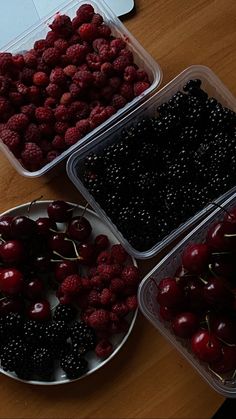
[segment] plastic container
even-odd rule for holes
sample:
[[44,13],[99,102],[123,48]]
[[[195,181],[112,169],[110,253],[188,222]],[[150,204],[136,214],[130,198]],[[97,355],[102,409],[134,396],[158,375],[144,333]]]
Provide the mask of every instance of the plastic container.
[[95,2],[87,0],[85,1],[73,0],[64,4],[58,12],[58,8],[48,16],[41,20],[34,26],[22,34],[13,41],[5,46],[1,51],[7,51],[14,54],[29,50],[33,47],[35,41],[45,37],[49,29],[48,25],[54,20],[56,13],[65,14],[72,18],[76,16],[76,10],[83,4],[91,4],[94,8],[95,12],[102,15],[105,22],[110,26],[113,35],[124,39],[128,47],[133,53],[135,62],[138,66],[146,71],[149,77],[151,85],[147,90],[127,104],[106,121],[82,138],[79,142],[75,144],[65,151],[57,158],[43,167],[39,170],[32,172],[25,169],[4,144],[0,140],[0,148],[4,153],[16,170],[22,175],[28,177],[38,177],[46,173],[67,157],[80,146],[86,143],[103,131],[145,100],[160,85],[162,78],[162,72],[158,64],[145,50],[126,28],[107,5],[104,1],[98,0]]
[[[131,255],[138,259],[147,259],[157,254],[179,237],[187,230],[189,229],[205,215],[214,208],[211,204],[207,206],[177,228],[151,248],[144,252],[139,251],[132,246],[117,228],[101,207],[95,200],[83,184],[79,177],[77,169],[81,166],[86,156],[91,152],[99,152],[106,146],[113,144],[119,140],[119,135],[123,129],[135,124],[145,116],[155,116],[157,107],[161,104],[169,100],[171,96],[179,90],[182,90],[183,85],[190,79],[198,78],[202,80],[202,86],[209,96],[214,96],[221,104],[230,108],[236,111],[236,100],[230,92],[215,74],[208,68],[204,66],[191,66],[182,72],[149,99],[111,128],[97,138],[84,145],[69,158],[67,165],[67,173],[73,183],[89,203],[99,214],[106,222],[122,244]],[[234,192],[235,187],[219,198],[217,196],[214,202],[218,203],[226,199]]]
[[[162,278],[172,276],[181,264],[181,254],[188,244],[202,242],[206,236],[206,232],[210,226],[225,216],[225,214],[219,207],[206,218],[190,233],[166,256],[147,274],[140,284],[138,294],[139,307],[144,315],[162,335],[166,337],[175,347],[192,365],[214,390],[227,397],[236,398],[236,377],[232,380],[227,380],[223,383],[207,368],[206,364],[200,362],[187,347],[182,340],[177,338],[171,331],[167,323],[162,320],[160,320],[158,312],[158,305],[156,301],[157,287],[158,284]],[[221,206],[228,210],[236,206],[236,193],[226,201]]]

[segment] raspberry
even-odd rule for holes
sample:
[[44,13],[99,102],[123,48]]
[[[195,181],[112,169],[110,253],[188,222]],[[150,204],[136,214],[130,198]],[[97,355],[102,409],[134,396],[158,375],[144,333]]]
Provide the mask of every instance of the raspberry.
[[59,157],[60,153],[58,150],[52,150],[48,151],[46,158],[47,163],[48,162],[51,162],[58,157]]
[[104,288],[104,280],[98,275],[94,275],[93,277],[92,275],[90,282],[91,280],[91,284],[94,289],[101,290]]
[[74,76],[73,78],[73,82],[77,84],[77,85],[83,89],[88,87],[92,85],[93,81],[93,76],[91,72],[89,71],[77,71]]
[[134,97],[134,91],[133,86],[132,84],[127,82],[123,82],[120,88],[120,93],[127,101],[131,101]]
[[100,26],[103,22],[103,18],[100,14],[96,13],[94,13],[91,21],[91,24],[94,24],[96,26]]
[[118,56],[113,62],[113,66],[115,71],[119,73],[122,73],[125,69],[130,63],[128,58],[124,56]]
[[66,77],[62,68],[56,67],[58,68],[52,69],[50,76],[50,81],[51,83],[64,86],[66,82]]
[[126,47],[126,45],[125,41],[124,41],[120,38],[117,38],[113,39],[110,43],[110,47],[114,48],[118,51],[119,51]]
[[116,294],[122,292],[125,286],[125,282],[120,278],[116,277],[118,278],[112,278],[110,284],[110,290]]
[[73,45],[76,44],[80,44],[81,42],[81,40],[78,34],[79,33],[75,33],[69,38],[68,43],[68,47]]
[[46,36],[46,42],[48,47],[52,47],[57,39],[59,38],[58,34],[55,33],[57,32],[49,31]]
[[67,294],[71,295],[76,294],[80,291],[81,291],[82,287],[81,279],[78,275],[74,274],[67,276],[63,281],[60,286],[60,290],[63,294]]
[[137,297],[136,295],[130,295],[132,296],[128,296],[125,303],[126,303],[127,308],[128,306],[129,311],[135,311],[138,306],[138,302]]
[[107,358],[113,351],[113,347],[110,341],[106,339],[103,339],[99,341],[95,348],[95,352],[98,357],[101,358]]
[[33,124],[35,123],[30,123],[32,124],[29,124],[24,134],[25,143],[26,142],[37,143],[39,143],[41,137],[37,125]]
[[113,304],[111,309],[113,313],[114,313],[119,317],[123,317],[128,314],[129,310],[127,306],[124,302],[118,302],[114,304]]
[[113,304],[115,300],[115,296],[111,291],[110,289],[106,288],[105,287],[102,291],[100,296],[100,300],[101,304],[106,306],[107,305]]
[[104,45],[109,46],[109,44],[108,40],[107,40],[103,38],[96,38],[93,42],[92,44],[93,46],[94,51],[99,52],[100,48]]
[[149,83],[149,80],[148,75],[144,70],[138,69],[136,73],[137,75],[137,80],[140,81],[144,81]]
[[137,71],[135,67],[133,66],[127,66],[124,71],[124,80],[128,82],[133,82],[137,80]]
[[58,85],[53,83],[49,83],[49,84],[46,89],[47,94],[52,97],[56,99],[58,99],[60,96],[61,98],[62,90]]
[[60,104],[65,105],[69,105],[72,101],[72,96],[70,92],[67,92],[63,93],[63,94],[60,99]]
[[72,21],[72,27],[74,32],[78,29],[82,22],[80,18],[80,17],[77,16],[73,18]]
[[83,289],[86,290],[90,290],[92,286],[91,281],[89,278],[85,277],[83,277],[82,279],[81,277],[82,285]]
[[69,109],[65,107],[67,106],[61,105],[60,105],[55,109],[54,114],[54,115],[57,121],[67,122],[70,118],[70,114],[68,110]]
[[105,24],[104,24],[98,27],[98,35],[101,37],[105,38],[109,38],[111,34],[111,30],[109,26]]
[[42,39],[35,41],[34,45],[34,49],[37,51],[41,52],[45,50],[47,47],[47,43],[45,39]]
[[34,70],[30,68],[24,67],[20,75],[20,82],[21,80],[24,84],[29,85],[32,83],[34,74]]
[[19,93],[23,95],[26,95],[28,93],[28,89],[24,84],[20,82],[16,82],[16,88]]
[[121,277],[124,281],[127,286],[133,286],[138,284],[140,279],[139,272],[137,267],[130,265],[132,266],[127,266],[122,270]]
[[23,95],[18,92],[10,92],[9,95],[9,99],[12,105],[15,106],[19,107],[24,101]]
[[113,95],[112,99],[111,104],[114,108],[118,110],[119,109],[125,106],[127,102],[125,98],[122,96],[118,94],[114,94],[116,95]]
[[24,59],[26,66],[32,68],[36,68],[37,64],[37,56],[35,50],[34,52],[30,51],[32,52],[26,52],[24,55]]
[[0,97],[0,114],[3,114],[9,112],[10,108],[10,104],[8,100],[3,97]]
[[47,123],[48,122],[52,123],[54,118],[54,114],[52,110],[53,109],[42,107],[38,107],[37,109],[36,107],[35,114],[36,120],[39,122],[43,122]]
[[81,19],[81,23],[84,22],[89,22],[92,18],[94,14],[94,10],[92,6],[93,5],[88,4],[84,4],[80,6],[76,13],[79,18]]
[[71,64],[67,66],[63,69],[63,71],[65,74],[67,76],[72,78],[76,72],[77,71],[77,67],[74,65]]
[[78,32],[79,34],[81,39],[85,41],[92,41],[96,38],[98,34],[98,30],[97,26],[91,23],[84,23],[79,27]]
[[134,60],[133,53],[131,51],[126,48],[122,49],[120,52],[120,56],[121,56],[125,57],[128,63],[127,65],[132,65]]
[[81,133],[83,135],[87,134],[91,129],[90,123],[88,119],[82,119],[76,123],[76,127]]
[[114,77],[116,76],[112,77],[108,80],[109,85],[113,90],[114,92],[118,90],[121,85],[122,81],[120,77]]
[[107,79],[104,73],[98,71],[94,71],[96,72],[93,72],[93,76],[94,80],[93,84],[96,88],[100,88],[104,86],[106,83]]
[[10,86],[11,82],[10,79],[4,76],[0,76],[0,95],[4,95],[8,93]]
[[109,46],[105,45],[102,45],[99,50],[99,55],[101,62],[110,62],[114,57],[114,53],[113,55],[112,51]]
[[44,72],[49,75],[50,74],[50,70],[51,70],[50,66],[46,64],[42,58],[41,56],[38,60],[37,69],[37,71],[41,71]]
[[109,240],[107,236],[103,234],[101,234],[97,236],[96,237],[94,241],[94,243],[96,247],[99,251],[104,250],[107,248],[108,248],[109,244],[110,244]]
[[108,329],[110,320],[110,316],[108,311],[103,309],[97,309],[99,310],[95,310],[92,314],[91,313],[88,319],[88,323],[90,326],[91,327],[97,330],[104,330]]
[[19,148],[20,142],[20,138],[18,133],[10,130],[9,129],[5,129],[1,131],[1,139],[6,146],[14,153],[17,153]]
[[52,146],[51,141],[44,139],[42,139],[40,143],[40,146],[44,154],[50,152],[48,151],[52,151]]
[[121,244],[116,244],[111,247],[111,257],[114,263],[124,264],[128,257],[128,253],[126,251],[122,246]]
[[120,265],[116,264],[99,264],[97,268],[97,272],[101,278],[105,279],[103,280],[108,280],[108,281],[115,277],[120,275],[122,269]]
[[7,125],[9,129],[14,131],[19,132],[23,131],[28,125],[29,121],[28,117],[24,114],[20,113],[21,114],[16,114],[10,117],[7,123]]
[[54,126],[55,130],[56,133],[60,135],[63,135],[69,127],[68,123],[64,122],[57,121],[59,122],[56,122]]
[[134,95],[137,96],[141,95],[145,90],[149,88],[150,84],[147,82],[141,81],[134,83]]
[[100,70],[101,64],[101,60],[98,54],[94,53],[88,53],[86,56],[86,61],[90,70]]
[[85,308],[82,312],[81,310],[80,316],[81,320],[85,322],[87,324],[88,324],[89,318],[92,313],[96,311],[96,309],[92,307],[87,307],[89,308]]
[[36,109],[35,105],[31,104],[27,105],[24,105],[20,108],[21,112],[22,113],[26,115],[30,120],[34,118],[35,113],[35,109]]
[[110,252],[106,251],[102,251],[98,256],[96,262],[98,264],[111,264],[112,262],[112,260]]
[[112,64],[109,62],[104,62],[101,66],[101,72],[108,76],[110,76],[114,73],[114,69]]
[[42,123],[38,125],[38,128],[41,134],[45,136],[50,136],[54,134],[54,129],[53,125],[52,125],[49,123]]
[[69,90],[71,94],[74,99],[78,98],[78,97],[80,94],[82,90],[81,87],[80,87],[74,83],[71,83],[70,87],[69,85]]
[[49,26],[52,30],[52,31],[57,33],[59,35],[66,38],[70,36],[72,32],[72,26],[71,19],[66,15],[61,15],[57,14],[57,15],[53,22]]
[[47,85],[49,80],[47,74],[43,72],[36,72],[33,77],[33,83],[38,86],[45,86]]
[[4,52],[0,53],[0,70],[1,74],[5,74],[6,72],[11,71],[13,65],[12,54],[10,53],[2,53]]
[[60,58],[60,51],[57,49],[53,47],[52,47],[45,50],[42,55],[42,58],[45,63],[50,66],[53,66],[57,64]]
[[67,48],[68,48],[68,42],[64,39],[61,38],[57,39],[54,43],[54,47],[58,49],[59,50],[61,54],[65,53]]
[[101,296],[99,291],[94,289],[93,289],[89,292],[88,297],[88,304],[89,306],[97,308],[98,307],[101,305]]
[[59,65],[63,68],[70,64],[70,61],[67,55],[66,54],[62,54],[59,61]]
[[71,104],[69,109],[71,114],[75,120],[86,118],[89,114],[89,108],[86,102],[80,101],[77,100]]
[[71,63],[77,65],[83,62],[85,58],[86,54],[86,50],[85,46],[78,44],[77,44],[69,47],[66,51],[66,55]]
[[22,70],[24,68],[25,64],[24,58],[22,54],[17,54],[12,57],[13,66],[17,68],[18,70]]
[[65,143],[69,146],[73,145],[73,144],[77,143],[77,141],[81,138],[81,134],[77,128],[75,127],[70,127],[72,128],[68,128],[65,134]]
[[43,153],[41,149],[37,144],[33,143],[25,143],[24,149],[21,154],[21,156],[23,163],[28,170],[35,170],[41,167],[43,163]]
[[40,102],[41,96],[40,90],[38,86],[30,86],[28,89],[27,95],[27,99],[28,99],[30,103],[37,104]]
[[53,148],[55,148],[57,150],[64,150],[66,148],[66,144],[65,143],[64,138],[58,135],[56,135],[53,140],[52,143]]
[[49,97],[45,100],[44,105],[44,107],[55,108],[57,104],[57,102],[55,98]]

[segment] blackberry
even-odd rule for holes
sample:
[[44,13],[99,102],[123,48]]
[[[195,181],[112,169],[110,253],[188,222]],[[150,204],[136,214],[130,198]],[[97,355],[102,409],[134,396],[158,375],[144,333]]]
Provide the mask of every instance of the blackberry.
[[80,356],[84,355],[87,351],[87,346],[82,343],[78,342],[73,342],[73,345],[71,351],[72,354],[77,357]]
[[71,325],[70,330],[70,336],[73,344],[78,343],[85,347],[87,351],[94,349],[96,344],[96,336],[94,330],[81,321],[80,322],[76,321]]
[[5,337],[6,333],[5,328],[5,318],[0,317],[0,341],[2,341]]
[[55,309],[53,316],[53,320],[58,321],[56,320],[61,320],[67,323],[71,322],[76,316],[77,315],[77,311],[72,305],[66,304],[58,304]]
[[186,92],[190,91],[189,90],[189,88],[199,88],[201,87],[201,83],[202,83],[200,79],[193,79],[189,80],[183,87],[183,90]]
[[17,376],[19,378],[23,380],[32,380],[34,375],[34,370],[31,359],[29,358],[27,358],[24,362],[18,365],[15,369],[15,373]]
[[66,376],[70,379],[74,379],[78,378],[84,374],[85,374],[88,369],[88,363],[85,359],[81,357],[77,357],[73,354],[69,354],[62,358],[60,362],[60,365],[63,370],[66,374]]
[[85,158],[84,165],[85,169],[89,169],[91,171],[99,172],[100,169],[102,169],[102,157],[99,155],[95,153],[91,153]]
[[7,336],[20,335],[22,332],[23,321],[22,316],[18,313],[9,313],[5,316],[4,320],[5,324],[5,329]]
[[46,324],[37,322],[38,321],[30,320],[26,320],[23,325],[23,332],[24,340],[28,343],[32,344],[37,344],[45,339],[45,336]]
[[101,199],[98,200],[100,204],[103,204],[105,209],[107,212],[109,216],[114,217],[118,214],[119,214],[121,206],[122,206],[123,199],[119,191],[115,191],[113,192],[107,193],[106,199],[104,201]]
[[42,346],[38,346],[33,352],[31,357],[32,367],[35,373],[36,374],[42,377],[47,377],[51,376],[53,369],[53,358],[48,348]]
[[126,182],[126,176],[124,172],[124,168],[121,166],[115,163],[112,165],[107,167],[106,171],[105,171],[104,175],[106,182],[106,184],[113,188],[113,190],[119,190],[123,187],[125,182]]
[[16,336],[15,338],[10,339],[6,345],[2,348],[0,356],[1,362],[1,366],[5,371],[9,370],[10,371],[14,371],[20,364],[24,362],[25,356],[27,349],[26,345],[20,337]]
[[68,335],[68,327],[66,322],[61,320],[55,320],[49,323],[48,323],[45,329],[45,343],[50,345],[51,344],[56,346],[57,345],[61,342],[65,341],[67,339]]
[[[138,158],[142,165],[146,166],[147,165],[152,167],[155,166],[158,160],[160,150],[159,149],[157,145],[152,143],[148,143],[144,142],[141,147],[138,153]],[[136,166],[136,170],[137,172],[137,168]]]
[[138,175],[136,180],[133,186],[137,192],[139,196],[151,196],[152,192],[156,189],[157,189],[159,183],[158,180],[158,174],[153,171],[152,172],[148,171],[147,172],[142,174]]

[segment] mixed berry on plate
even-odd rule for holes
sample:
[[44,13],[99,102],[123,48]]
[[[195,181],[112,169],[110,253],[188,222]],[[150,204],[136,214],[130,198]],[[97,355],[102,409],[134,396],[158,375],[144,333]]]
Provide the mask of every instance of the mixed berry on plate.
[[[94,213],[63,201],[33,203],[20,214],[9,211],[6,215],[2,215],[0,219],[0,331],[0,358],[2,370],[12,373],[23,380],[57,381],[58,368],[67,379],[75,379],[94,369],[94,362],[98,364],[110,356],[127,333],[137,307],[137,290],[140,278],[138,269],[122,246],[115,241],[113,237],[103,233],[101,226],[96,226],[96,217]],[[31,214],[38,205],[45,211],[38,210],[31,219]]]
[[199,78],[187,82],[183,89],[175,94],[166,102],[161,104],[157,109],[147,110],[147,114],[151,111],[153,116],[148,115],[142,119],[134,120],[118,134],[111,136],[110,144],[98,151],[91,152],[78,167],[78,176],[94,198],[134,249],[141,251],[149,250],[171,232],[205,206],[235,185],[236,151],[236,114],[231,110],[223,106],[203,90]]
[[159,318],[182,345],[201,362],[222,382],[234,380],[236,368],[236,310],[235,277],[236,270],[235,257],[236,213],[236,208],[232,207],[222,218],[207,228],[203,241],[191,242],[185,246],[181,254],[181,263],[173,275],[160,278],[158,282],[153,278]]
[[30,171],[36,171],[49,163],[95,128],[104,122],[129,102],[144,92],[150,85],[147,73],[136,65],[133,54],[124,40],[112,33],[112,28],[105,22],[100,14],[96,13],[91,4],[83,4],[78,9],[75,17],[71,20],[69,16],[57,14],[45,39],[37,40],[29,51],[14,55],[8,52],[0,52],[0,138],[25,168]]

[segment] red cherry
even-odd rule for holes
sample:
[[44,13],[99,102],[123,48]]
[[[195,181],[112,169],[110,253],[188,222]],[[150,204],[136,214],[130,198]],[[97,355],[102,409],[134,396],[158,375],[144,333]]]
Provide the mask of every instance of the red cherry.
[[8,295],[14,295],[18,294],[22,291],[24,283],[22,273],[18,270],[14,268],[10,268],[6,269],[3,269],[0,273],[0,291]]
[[207,279],[207,284],[204,285],[203,290],[203,296],[204,300],[208,305],[213,306],[223,307],[232,306],[232,305],[234,301],[234,295],[226,284],[226,282],[223,278],[217,277],[212,277]]
[[225,233],[224,225],[223,222],[218,222],[212,226],[207,232],[206,239],[206,243],[212,250],[219,251],[226,251],[230,248],[229,240],[226,240]]
[[50,255],[46,254],[40,254],[34,257],[33,256],[32,262],[33,268],[39,273],[43,273],[51,271],[52,267],[52,265],[50,259]]
[[63,257],[71,257],[75,256],[75,251],[72,242],[69,240],[67,240],[67,236],[63,233],[59,233],[57,234],[53,234],[49,239],[49,248],[53,251],[54,251],[58,253]]
[[206,268],[208,263],[209,255],[209,249],[207,245],[202,243],[198,243],[200,244],[192,244],[187,247],[184,251],[182,255],[182,259],[183,267],[189,272],[195,274],[200,274],[205,271]]
[[63,260],[65,261],[59,262],[57,263],[54,271],[55,279],[60,283],[68,276],[74,274],[78,272],[78,268],[77,263],[76,261]]
[[79,255],[81,259],[81,263],[87,265],[92,265],[94,262],[95,254],[96,256],[95,250],[95,246],[91,243],[83,243],[79,245],[78,250]]
[[236,320],[225,314],[212,314],[210,317],[210,327],[212,331],[218,338],[229,344],[236,344]]
[[73,239],[81,242],[87,240],[90,235],[92,231],[92,228],[90,223],[85,217],[77,216],[78,217],[73,217],[71,221],[69,222],[67,230],[68,236]]
[[57,231],[57,226],[55,222],[49,218],[47,217],[41,217],[36,220],[37,228],[37,232],[40,236],[47,237],[52,233],[52,230]]
[[223,374],[232,371],[236,369],[236,346],[223,346],[222,349],[222,355],[220,359],[210,364],[211,369],[217,373],[219,374]]
[[35,302],[29,307],[28,312],[28,317],[33,320],[40,321],[46,321],[50,319],[51,317],[51,310],[49,302],[46,300],[42,300],[40,301]]
[[173,331],[175,335],[180,337],[183,338],[190,338],[197,330],[199,326],[199,319],[197,315],[191,312],[184,312],[176,315],[176,316],[172,321],[171,326]]
[[162,319],[168,321],[172,320],[176,315],[177,314],[177,310],[169,307],[164,306],[160,306],[159,309],[159,314]]
[[12,238],[11,225],[11,221],[12,223],[13,218],[14,217],[10,216],[5,215],[5,216],[0,217],[0,235],[1,235],[3,239],[8,240]]
[[16,264],[22,262],[25,257],[25,251],[24,246],[22,242],[18,240],[10,240],[0,245],[0,257],[4,263],[9,264]]
[[62,223],[68,221],[72,216],[72,212],[73,208],[71,205],[64,201],[57,200],[52,202],[48,205],[47,211],[49,218],[55,222]]
[[228,253],[221,253],[219,254],[213,254],[211,263],[209,265],[209,270],[215,275],[220,277],[231,278],[236,271],[236,266],[234,258],[232,254]]
[[177,281],[173,278],[165,278],[160,281],[158,288],[157,301],[160,305],[165,306],[170,308],[175,307],[183,303],[184,299],[184,294],[182,288],[178,286]]
[[109,246],[109,240],[107,236],[103,234],[97,235],[94,241],[95,246],[97,250],[97,251],[101,251],[107,249]]
[[200,329],[192,336],[191,341],[191,348],[193,353],[201,360],[205,362],[211,363],[221,358],[222,352],[222,346],[218,340],[213,334],[206,330],[202,330]]
[[11,223],[11,229],[12,235],[14,238],[21,239],[27,239],[34,235],[36,233],[37,227],[36,222],[33,220],[25,216],[18,216],[14,217]]
[[36,278],[25,284],[24,288],[24,292],[25,296],[29,298],[31,300],[36,300],[42,297],[44,292],[44,286],[43,282]]
[[203,310],[206,306],[206,305],[203,299],[203,284],[200,279],[195,278],[191,276],[187,284],[184,289],[187,301],[188,301],[190,309],[193,310],[198,310],[196,311]]
[[23,311],[24,307],[23,300],[19,298],[15,297],[6,297],[0,301],[0,312],[3,316],[4,315],[11,312],[15,312],[20,313]]

